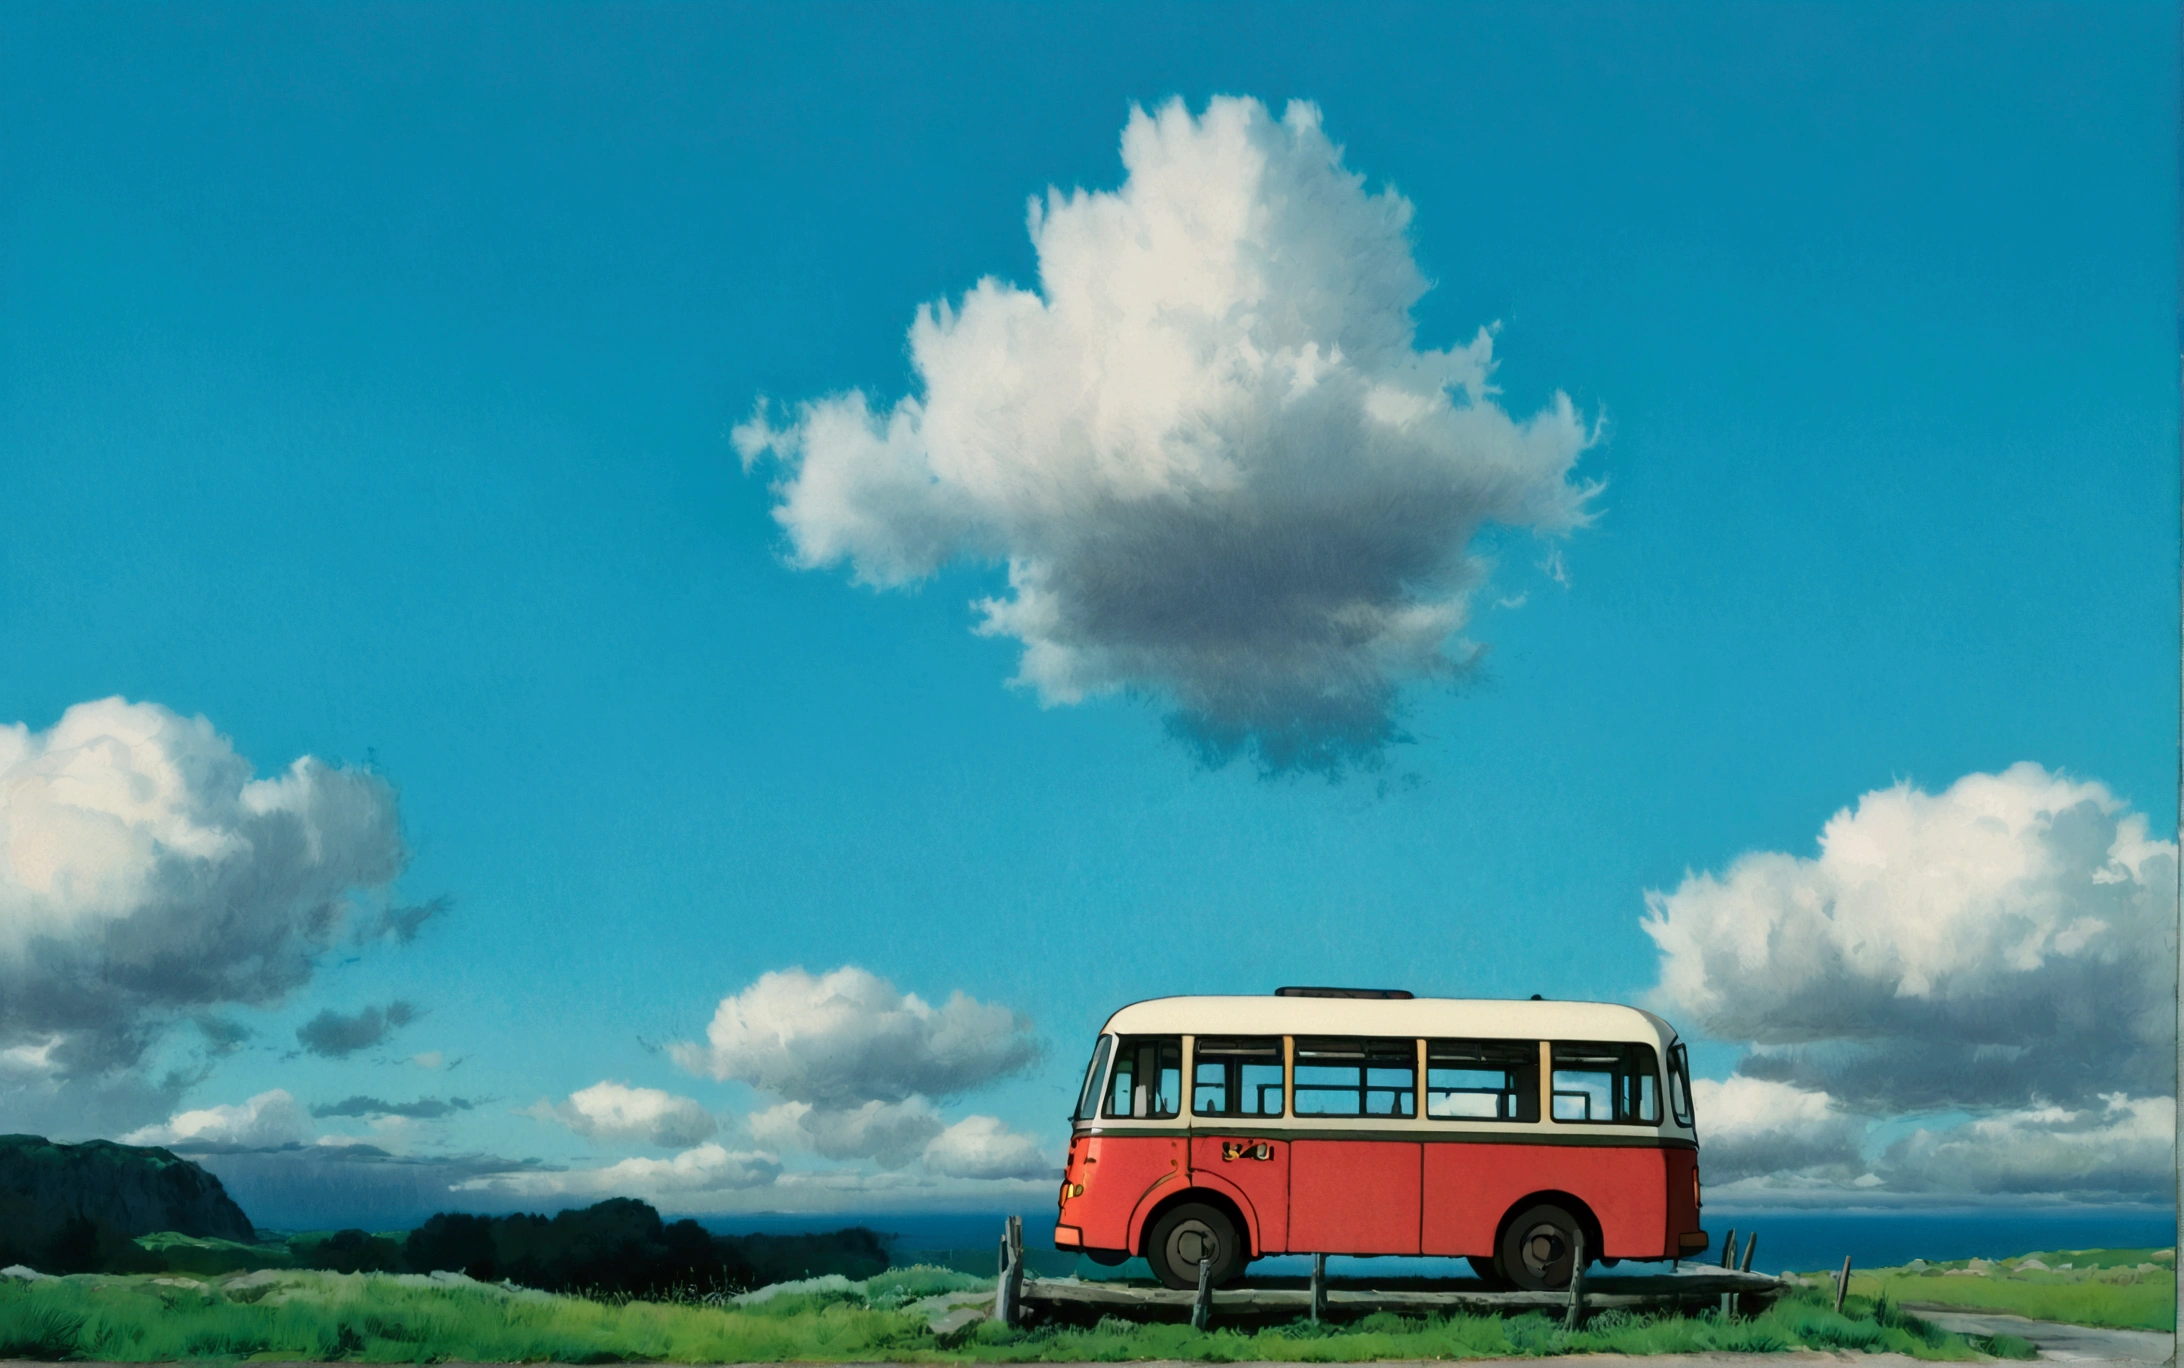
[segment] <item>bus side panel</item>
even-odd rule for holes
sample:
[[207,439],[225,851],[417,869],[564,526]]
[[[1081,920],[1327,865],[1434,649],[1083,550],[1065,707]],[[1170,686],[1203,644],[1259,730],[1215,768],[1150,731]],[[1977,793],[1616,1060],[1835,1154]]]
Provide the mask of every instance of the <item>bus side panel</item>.
[[1342,1254],[1416,1254],[1420,1251],[1421,1145],[1415,1141],[1342,1140],[1297,1140],[1291,1147],[1289,1246],[1290,1251]]
[[1559,1188],[1585,1201],[1601,1223],[1604,1257],[1654,1259],[1668,1256],[1674,1244],[1663,1236],[1668,1212],[1666,1151],[1656,1148],[1473,1143],[1427,1143],[1424,1148],[1423,1253],[1431,1255],[1492,1255],[1498,1224],[1516,1202],[1532,1192]]
[[1573,1152],[1590,1156],[1586,1184],[1569,1189],[1589,1204],[1601,1223],[1605,1257],[1644,1259],[1668,1257],[1674,1247],[1662,1238],[1668,1214],[1668,1150],[1649,1147],[1582,1148]]
[[1109,1134],[1090,1137],[1086,1142],[1083,1175],[1086,1193],[1070,1203],[1070,1213],[1083,1231],[1084,1247],[1137,1252],[1138,1214],[1143,1208],[1183,1180],[1184,1140],[1178,1136],[1140,1136]]

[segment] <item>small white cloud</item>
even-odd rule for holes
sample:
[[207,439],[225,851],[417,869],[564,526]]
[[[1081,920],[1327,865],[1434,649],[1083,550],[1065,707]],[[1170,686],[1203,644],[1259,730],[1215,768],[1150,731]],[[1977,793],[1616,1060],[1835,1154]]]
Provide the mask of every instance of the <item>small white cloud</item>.
[[908,337],[921,391],[878,413],[859,391],[804,404],[785,428],[761,412],[733,434],[747,466],[770,451],[779,464],[777,516],[802,567],[849,564],[857,581],[883,587],[918,581],[957,559],[1008,565],[1009,594],[980,603],[981,631],[1023,644],[1018,680],[1051,706],[1136,689],[1173,700],[1184,733],[1217,755],[1252,749],[1271,766],[1337,767],[1392,740],[1400,685],[1455,676],[1477,651],[1461,637],[1483,568],[1468,546],[1488,521],[1557,537],[1587,523],[1593,487],[1569,478],[1592,435],[1562,394],[1521,422],[1497,405],[1491,333],[1458,348],[1418,349],[1411,310],[1428,287],[1410,249],[1411,204],[1391,189],[1369,194],[1308,103],[1291,103],[1277,122],[1257,100],[1220,98],[1194,118],[1181,101],[1131,115],[1121,141],[1125,180],[1116,192],[1052,192],[1029,207],[1038,291],[982,279],[958,304],[920,310]]
[[418,1067],[429,1070],[438,1070],[446,1063],[443,1051],[426,1051],[411,1056],[409,1062]]
[[481,1175],[455,1184],[454,1190],[488,1191],[529,1199],[565,1197],[589,1200],[622,1195],[678,1209],[690,1198],[772,1186],[782,1169],[776,1156],[766,1153],[730,1151],[713,1142],[686,1150],[670,1159],[632,1158],[599,1168],[558,1171],[516,1171]]
[[846,966],[817,977],[799,969],[766,973],[741,993],[721,1000],[704,1042],[672,1045],[671,1055],[682,1067],[722,1080],[732,1079],[819,1108],[845,1113],[873,1101],[904,1103],[911,1098],[955,1095],[1028,1066],[1039,1053],[1028,1022],[1004,1007],[980,1003],[957,991],[938,1009],[861,968]]
[[897,1169],[921,1156],[929,1142],[943,1131],[943,1124],[929,1101],[916,1095],[901,1102],[870,1101],[849,1109],[825,1108],[802,1102],[785,1102],[750,1117],[749,1128],[758,1142],[779,1148],[802,1150],[837,1160],[872,1159],[885,1169]]
[[973,1115],[954,1124],[933,1138],[923,1154],[926,1168],[949,1177],[989,1180],[1002,1179],[1038,1179],[1058,1176],[1060,1166],[1046,1157],[1033,1137],[1012,1131],[996,1117]]
[[308,1138],[311,1130],[303,1110],[288,1091],[277,1089],[256,1095],[241,1104],[216,1106],[177,1113],[163,1124],[141,1128],[122,1137],[123,1144],[188,1148],[206,1147],[260,1149],[298,1143]]
[[576,1092],[558,1105],[541,1101],[525,1113],[564,1126],[578,1134],[597,1141],[645,1143],[666,1148],[688,1148],[712,1137],[719,1128],[716,1119],[697,1101],[657,1089],[634,1087],[614,1081],[603,1081]]
[[1657,999],[1664,1011],[1715,1038],[1757,1045],[1738,1072],[1830,1095],[1843,1107],[1883,1113],[2021,1107],[2045,1100],[2080,1107],[2119,1089],[2140,1097],[2170,1090],[2174,1069],[2176,846],[2148,836],[2147,821],[2098,782],[2073,780],[2025,762],[1998,774],[1969,774],[1938,795],[1904,784],[1867,794],[1825,824],[1816,859],[1771,852],[1742,855],[1724,875],[1691,874],[1671,893],[1649,892],[1646,928],[1662,953]]

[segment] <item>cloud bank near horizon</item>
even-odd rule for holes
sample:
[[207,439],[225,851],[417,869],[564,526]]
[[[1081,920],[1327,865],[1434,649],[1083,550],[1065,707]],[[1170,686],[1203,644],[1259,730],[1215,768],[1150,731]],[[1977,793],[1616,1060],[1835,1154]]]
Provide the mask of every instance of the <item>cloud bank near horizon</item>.
[[[1673,892],[1649,892],[1645,929],[1661,950],[1657,1005],[1705,1035],[1750,1046],[1732,1079],[1696,1085],[1708,1173],[1764,1197],[1859,1190],[1874,1198],[2033,1196],[2086,1201],[2168,1201],[2173,1195],[2177,849],[2105,786],[2021,762],[1998,774],[1969,774],[1937,794],[1904,783],[1866,794],[1826,823],[1813,858],[1768,851],[1740,856],[1724,874],[1690,873]],[[1867,1142],[1889,1118],[1967,1116],[1867,1150]]]
[[1491,332],[1451,349],[1417,349],[1411,310],[1428,287],[1410,252],[1411,204],[1391,188],[1369,194],[1308,103],[1292,102],[1277,121],[1254,99],[1215,98],[1197,118],[1178,99],[1152,114],[1133,109],[1121,141],[1125,180],[1116,192],[1052,191],[1029,206],[1039,290],[983,279],[958,304],[921,308],[908,336],[919,391],[883,411],[855,390],[804,404],[779,428],[765,405],[732,435],[747,467],[772,454],[780,521],[799,567],[849,566],[857,582],[881,588],[917,583],[957,560],[1008,565],[1009,594],[981,602],[979,631],[1022,643],[1018,682],[1052,706],[1125,690],[1151,693],[1174,704],[1177,729],[1213,759],[1254,752],[1267,767],[1341,769],[1398,738],[1401,685],[1457,677],[1477,651],[1462,635],[1486,567],[1468,548],[1488,522],[1558,538],[1588,523],[1595,486],[1570,479],[1593,436],[1563,394],[1523,421],[1498,406]]

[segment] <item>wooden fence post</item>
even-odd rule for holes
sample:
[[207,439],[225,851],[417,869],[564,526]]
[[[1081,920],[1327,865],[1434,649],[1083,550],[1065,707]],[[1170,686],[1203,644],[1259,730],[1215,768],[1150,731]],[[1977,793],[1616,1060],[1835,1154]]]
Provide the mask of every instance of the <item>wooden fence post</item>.
[[1851,1271],[1851,1257],[1846,1254],[1841,1272],[1838,1277],[1838,1284],[1834,1307],[1837,1314],[1842,1312],[1847,1291],[1848,1281]]
[[1583,1230],[1581,1226],[1576,1232],[1573,1250],[1573,1259],[1569,1289],[1569,1302],[1565,1323],[1565,1331],[1574,1332],[1582,1325],[1586,1250]]
[[[1752,1272],[1752,1248],[1760,1239],[1760,1233],[1756,1230],[1745,1237],[1745,1258],[1740,1266],[1731,1256],[1736,1253],[1736,1240],[1733,1232],[1730,1238],[1730,1249],[1721,1251],[1721,1266],[1725,1271],[1730,1267],[1736,1267],[1736,1272]],[[1721,1318],[1725,1320],[1736,1315],[1736,1293],[1724,1291],[1721,1295]]]
[[1197,1291],[1191,1317],[1191,1325],[1194,1330],[1205,1331],[1209,1326],[1212,1297],[1211,1270],[1210,1258],[1200,1258]]
[[1013,1328],[1020,1320],[1023,1252],[1021,1216],[1010,1216],[1006,1220],[1000,1244],[993,1318]]
[[1323,1321],[1327,1303],[1326,1274],[1326,1254],[1314,1253],[1310,1285],[1310,1321],[1317,1325]]
[[[1750,1271],[1756,1240],[1756,1232],[1749,1232],[1747,1236],[1743,1255],[1736,1271],[1745,1272]],[[1737,1294],[1733,1292],[1725,1292],[1721,1300],[1721,1318],[1727,1320],[1734,1314]],[[1731,1260],[1725,1254],[1724,1269],[1730,1267]],[[1730,1253],[1734,1252],[1732,1244]]]

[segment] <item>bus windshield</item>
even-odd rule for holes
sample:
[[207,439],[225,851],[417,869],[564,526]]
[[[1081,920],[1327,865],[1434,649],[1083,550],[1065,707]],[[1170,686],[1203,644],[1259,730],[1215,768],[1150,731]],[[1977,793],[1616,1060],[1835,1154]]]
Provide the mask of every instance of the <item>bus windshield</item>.
[[1694,1126],[1688,1059],[1685,1046],[1680,1041],[1670,1047],[1669,1096],[1672,1112],[1678,1124],[1687,1127]]
[[1101,1092],[1107,1061],[1113,1045],[1113,1036],[1101,1035],[1098,1040],[1081,1089],[1079,1102],[1073,1114],[1073,1120],[1086,1120],[1094,1117]]

